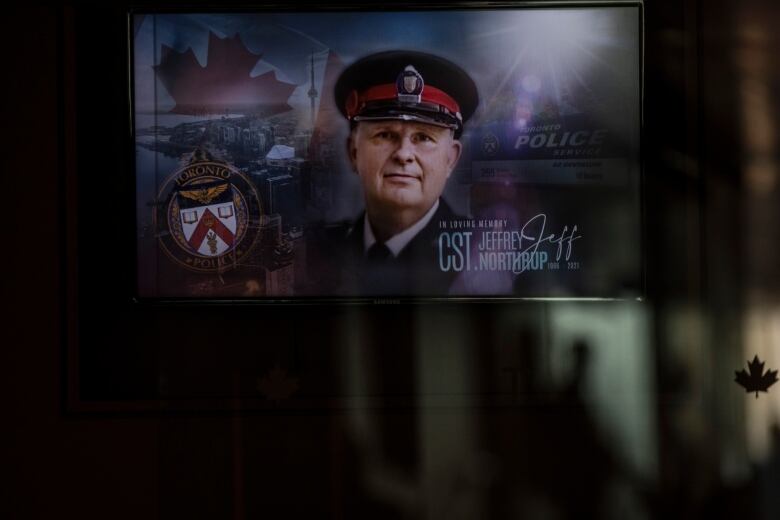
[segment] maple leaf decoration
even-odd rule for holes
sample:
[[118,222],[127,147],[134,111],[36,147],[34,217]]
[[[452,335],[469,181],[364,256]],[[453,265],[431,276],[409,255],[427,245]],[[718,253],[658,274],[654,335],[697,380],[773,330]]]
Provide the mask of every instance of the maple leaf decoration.
[[778,380],[777,376],[778,370],[769,370],[764,374],[764,362],[760,361],[757,354],[752,361],[748,363],[749,374],[743,369],[735,373],[736,377],[735,382],[744,387],[747,393],[755,392],[757,399],[759,391],[768,392],[768,388]]
[[153,67],[157,75],[176,103],[171,112],[176,114],[197,115],[233,113],[259,115],[265,117],[291,110],[288,100],[297,85],[279,81],[274,70],[255,77],[249,75],[263,55],[250,52],[237,34],[233,37],[220,38],[210,31],[206,67],[201,67],[191,47],[181,53],[163,44],[160,63]]
[[298,379],[289,377],[286,371],[277,364],[269,373],[268,375],[260,379],[257,386],[259,391],[268,399],[277,402],[288,398],[298,390]]

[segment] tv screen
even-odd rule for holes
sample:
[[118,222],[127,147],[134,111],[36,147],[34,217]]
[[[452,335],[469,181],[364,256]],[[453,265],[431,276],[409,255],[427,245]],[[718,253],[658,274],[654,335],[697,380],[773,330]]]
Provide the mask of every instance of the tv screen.
[[385,12],[135,12],[131,15],[132,105],[135,148],[137,291],[140,298],[295,300],[385,298],[637,298],[642,292],[640,125],[641,121],[641,10],[639,3],[595,7],[568,6]]

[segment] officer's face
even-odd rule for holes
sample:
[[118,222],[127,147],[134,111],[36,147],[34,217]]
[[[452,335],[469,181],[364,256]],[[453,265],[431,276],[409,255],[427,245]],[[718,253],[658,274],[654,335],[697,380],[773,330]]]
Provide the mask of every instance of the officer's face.
[[360,122],[351,134],[348,145],[351,162],[361,179],[365,191],[367,208],[372,211],[416,210],[422,214],[430,208],[442,193],[447,180],[461,154],[461,143],[453,138],[453,132],[449,129],[423,123],[390,120],[371,122]]

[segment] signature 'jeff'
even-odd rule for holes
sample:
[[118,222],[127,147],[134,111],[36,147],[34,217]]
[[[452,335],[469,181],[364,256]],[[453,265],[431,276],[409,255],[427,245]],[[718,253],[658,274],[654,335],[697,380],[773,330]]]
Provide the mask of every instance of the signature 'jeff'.
[[526,222],[519,231],[486,231],[482,233],[482,239],[477,246],[479,251],[511,251],[523,253],[536,253],[546,242],[556,247],[556,261],[560,261],[563,256],[566,261],[571,258],[573,243],[580,238],[577,225],[570,226],[564,226],[560,234],[546,233],[547,218],[545,214],[538,214]]

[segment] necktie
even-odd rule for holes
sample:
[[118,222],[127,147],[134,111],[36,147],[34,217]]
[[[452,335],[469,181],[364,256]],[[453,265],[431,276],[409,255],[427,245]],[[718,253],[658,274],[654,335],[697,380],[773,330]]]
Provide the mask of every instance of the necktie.
[[387,263],[393,256],[390,250],[384,243],[376,242],[368,249],[366,257],[370,265],[379,265]]

